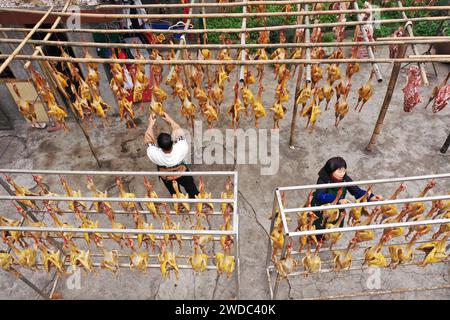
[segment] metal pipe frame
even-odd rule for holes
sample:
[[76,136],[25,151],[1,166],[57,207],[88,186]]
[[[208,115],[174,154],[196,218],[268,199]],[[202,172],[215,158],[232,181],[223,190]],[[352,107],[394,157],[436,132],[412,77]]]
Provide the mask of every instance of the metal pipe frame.
[[[23,227],[0,226],[0,232],[4,231],[35,232],[90,234],[96,233],[107,234],[120,234],[137,235],[141,234],[160,235],[213,235],[213,241],[220,241],[220,236],[231,235],[235,238],[235,247],[234,254],[236,265],[236,269],[234,272],[237,298],[239,296],[240,280],[238,224],[239,222],[237,210],[238,184],[238,176],[237,171],[217,172],[219,171],[211,171],[209,172],[176,172],[180,175],[199,176],[233,176],[233,199],[201,199],[145,198],[135,198],[131,199],[123,198],[68,197],[27,197],[7,196],[1,195],[0,200],[26,200],[26,198],[30,198],[35,201],[75,201],[110,202],[156,202],[179,203],[187,202],[192,203],[233,203],[233,225],[232,230],[173,230],[155,229],[151,230],[137,229],[127,229],[97,228],[93,229],[83,228]],[[174,172],[167,173],[161,172],[150,172],[98,171],[69,171],[47,170],[28,170],[0,169],[0,173],[9,174],[45,174],[49,175],[53,174],[60,175],[109,175],[132,176],[156,176],[174,174]],[[192,269],[191,265],[179,265],[179,269]],[[160,268],[160,264],[150,264],[147,268]],[[208,266],[206,270],[217,270],[217,266]],[[51,295],[53,295],[56,284],[53,285]],[[124,264],[120,267],[130,267],[130,264]],[[109,237],[108,240],[115,240]],[[36,286],[31,285],[32,289]],[[219,215],[217,212],[213,215]],[[28,283],[25,278],[24,282]]]
[[[322,184],[309,185],[285,187],[279,187],[275,189],[274,207],[272,221],[275,217],[276,206],[278,206],[283,224],[285,238],[280,260],[286,259],[286,248],[287,244],[291,239],[305,236],[329,234],[332,233],[345,233],[364,230],[377,230],[400,227],[407,227],[425,225],[441,225],[450,223],[450,219],[439,219],[390,223],[371,225],[361,225],[348,227],[324,229],[296,232],[290,232],[287,225],[286,217],[286,213],[314,211],[320,211],[332,209],[344,209],[360,207],[378,206],[388,204],[402,204],[416,202],[428,202],[438,200],[450,200],[450,195],[435,196],[427,197],[389,200],[338,205],[327,205],[311,207],[303,207],[290,209],[284,208],[281,198],[280,191],[290,191],[344,187],[357,185],[378,184],[435,179],[443,179],[450,178],[450,173],[437,174],[396,178],[356,181],[340,183]],[[276,299],[281,278],[277,272],[276,281],[272,290],[272,285],[271,272],[276,271],[275,266],[271,265],[270,255],[272,248],[272,239],[268,240],[268,255],[266,261],[266,266],[271,299]],[[287,276],[294,276],[302,274],[307,274],[307,272],[294,272]],[[274,221],[273,220],[270,229],[271,235],[274,227]],[[332,270],[322,270],[320,273],[331,272]],[[360,270],[363,268],[352,268],[349,270]],[[410,264],[400,264],[404,266]]]

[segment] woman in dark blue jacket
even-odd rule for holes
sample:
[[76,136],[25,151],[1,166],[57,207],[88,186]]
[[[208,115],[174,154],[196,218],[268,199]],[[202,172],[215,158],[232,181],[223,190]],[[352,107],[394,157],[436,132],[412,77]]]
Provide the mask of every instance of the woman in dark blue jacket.
[[[316,184],[325,184],[334,183],[351,182],[352,180],[347,174],[347,165],[345,160],[341,157],[333,157],[327,161],[323,168],[318,173],[319,177]],[[339,188],[324,188],[322,189],[317,189],[314,193],[312,204],[312,206],[318,206],[330,203],[335,200]],[[343,191],[338,202],[340,204],[346,204],[351,202],[345,199],[348,190],[348,192],[357,199],[361,198],[367,191],[357,186],[350,186],[348,187],[343,187]],[[323,229],[322,222],[322,212],[315,213],[319,218],[315,222],[316,229]],[[382,196],[369,193],[369,201],[374,201],[383,200]],[[336,221],[331,221],[329,222],[333,223]]]

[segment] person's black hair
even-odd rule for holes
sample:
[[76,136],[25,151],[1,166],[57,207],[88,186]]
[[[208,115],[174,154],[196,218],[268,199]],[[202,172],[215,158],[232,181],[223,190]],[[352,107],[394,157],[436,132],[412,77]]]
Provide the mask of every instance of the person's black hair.
[[160,133],[158,136],[157,141],[158,147],[165,151],[169,151],[172,149],[173,143],[172,139],[170,134],[166,133]]
[[347,169],[347,164],[345,160],[341,157],[332,157],[334,158],[330,158],[326,163],[324,167],[327,172],[327,173],[331,175],[334,171],[338,169],[343,168]]

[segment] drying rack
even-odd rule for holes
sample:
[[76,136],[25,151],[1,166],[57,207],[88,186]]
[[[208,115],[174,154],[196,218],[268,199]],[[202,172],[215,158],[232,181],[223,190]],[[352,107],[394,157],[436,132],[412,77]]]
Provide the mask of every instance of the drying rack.
[[[74,233],[73,240],[83,239],[83,234],[124,234],[134,241],[139,234],[155,235],[157,241],[164,239],[164,235],[181,236],[181,240],[191,242],[194,236],[208,235],[212,236],[212,243],[220,242],[222,236],[232,236],[233,244],[230,254],[234,257],[235,267],[233,274],[236,296],[239,297],[240,270],[239,259],[239,224],[237,206],[238,184],[238,173],[234,171],[201,171],[196,172],[175,172],[175,174],[182,176],[201,176],[228,177],[232,178],[233,198],[223,199],[219,198],[203,199],[151,198],[144,197],[140,198],[131,198],[109,197],[104,198],[90,197],[44,196],[16,196],[9,184],[0,177],[0,183],[9,195],[0,195],[0,202],[9,202],[13,201],[22,207],[26,213],[34,222],[38,221],[36,214],[46,214],[46,210],[35,210],[23,206],[17,201],[28,200],[38,203],[42,201],[54,201],[60,203],[70,201],[78,201],[87,203],[102,202],[108,201],[112,206],[127,202],[132,202],[143,208],[142,204],[150,202],[164,204],[187,203],[191,204],[210,203],[217,205],[228,203],[234,207],[230,216],[231,230],[222,230],[212,228],[201,230],[185,228],[182,223],[180,229],[143,229],[127,228],[123,229],[111,228],[72,228],[50,227],[33,227],[20,225],[16,227],[8,226],[0,226],[0,232],[9,231],[16,231],[25,233],[32,232],[44,232],[49,233],[48,242],[61,251],[65,265],[70,265],[65,261],[70,253],[63,252],[61,233]],[[0,174],[39,175],[46,177],[53,175],[92,177],[105,176],[155,177],[174,174],[174,172],[82,171],[46,170],[28,170],[0,169]],[[14,269],[19,278],[43,298],[48,299],[53,297],[60,275],[55,273],[55,279],[50,294],[46,294],[22,274]],[[222,219],[223,214],[219,211],[206,213],[206,221],[210,227],[210,219]],[[157,254],[149,254],[149,259],[156,259],[156,263],[149,263],[147,269],[160,268]],[[215,256],[209,256],[209,262],[205,271],[217,270],[217,266],[211,263]],[[131,215],[131,212],[114,208],[114,214],[122,216]],[[179,212],[180,219],[184,219],[188,216],[196,216],[191,207],[191,212]],[[93,210],[88,207],[80,209],[83,214],[101,214]],[[178,264],[179,270],[194,270],[189,263],[184,264]],[[94,269],[99,267],[100,263],[93,260],[103,255],[92,253]],[[147,220],[151,218],[150,212],[145,210],[138,210]],[[130,268],[130,263],[119,263],[120,268]],[[128,258],[129,255],[119,253],[119,259]],[[177,255],[177,260],[189,258],[185,255]],[[67,214],[74,211],[61,209],[61,213]],[[104,237],[104,241],[115,241],[110,237]],[[177,216],[174,211],[170,211],[170,217]],[[51,191],[55,189],[50,186]],[[36,265],[41,266],[42,262]]]
[[[318,184],[298,186],[280,187],[275,190],[270,235],[274,229],[276,217],[279,212],[285,238],[283,247],[281,250],[281,256],[277,259],[281,260],[286,258],[287,246],[291,239],[298,239],[305,236],[320,235],[335,233],[339,232],[345,234],[357,231],[366,230],[380,231],[388,228],[427,225],[437,226],[450,223],[450,219],[439,219],[391,223],[350,226],[338,228],[323,229],[307,231],[290,231],[287,222],[287,214],[292,213],[312,212],[333,209],[337,209],[341,210],[359,207],[372,207],[382,205],[388,205],[392,204],[397,205],[418,202],[430,202],[440,200],[450,200],[450,194],[423,197],[421,198],[410,198],[346,204],[328,205],[309,207],[287,208],[283,205],[281,193],[284,192],[304,190],[311,191],[315,189],[334,188],[346,187],[358,185],[371,185],[425,180],[434,179],[438,182],[450,178],[450,173],[441,174],[370,180],[354,181],[350,182],[326,184]],[[275,265],[271,258],[273,250],[272,239],[269,238],[268,249],[266,261],[266,269],[271,299],[277,299],[279,286],[280,282],[283,280],[280,275],[275,269]],[[349,294],[316,297],[313,299],[323,299],[344,298],[362,296],[379,295],[383,294],[444,289],[450,289],[450,285],[419,288],[406,288],[378,291],[366,291]],[[287,275],[287,277],[293,277],[301,275],[307,275],[306,271],[296,271]],[[318,274],[333,272],[331,265],[330,268],[322,269]],[[364,270],[363,266],[352,267],[349,271],[358,270]],[[290,255],[300,255],[299,251],[292,251]],[[411,262],[407,264],[401,264],[398,266],[412,265],[415,263]],[[319,257],[321,252],[330,252],[328,249],[319,251]],[[344,250],[345,248],[340,247],[332,250]],[[276,274],[276,278],[273,282],[273,274]],[[360,246],[361,249],[367,248],[368,246]],[[407,243],[396,243],[394,244],[402,245]],[[352,259],[355,260],[363,260],[364,258]],[[426,242],[421,240],[416,243]],[[345,269],[340,272],[347,272]],[[442,263],[449,263],[445,261]]]

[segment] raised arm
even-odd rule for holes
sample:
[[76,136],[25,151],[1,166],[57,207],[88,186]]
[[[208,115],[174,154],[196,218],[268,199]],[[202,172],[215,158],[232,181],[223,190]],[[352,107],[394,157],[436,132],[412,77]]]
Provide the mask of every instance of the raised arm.
[[170,124],[172,131],[172,138],[174,142],[175,143],[180,137],[184,136],[184,130],[170,117],[167,113],[163,113],[165,114],[161,117]]
[[148,120],[149,120],[149,124],[144,137],[144,142],[147,144],[156,144],[156,141],[153,130],[153,127],[156,121],[156,116],[153,114],[151,114]]

